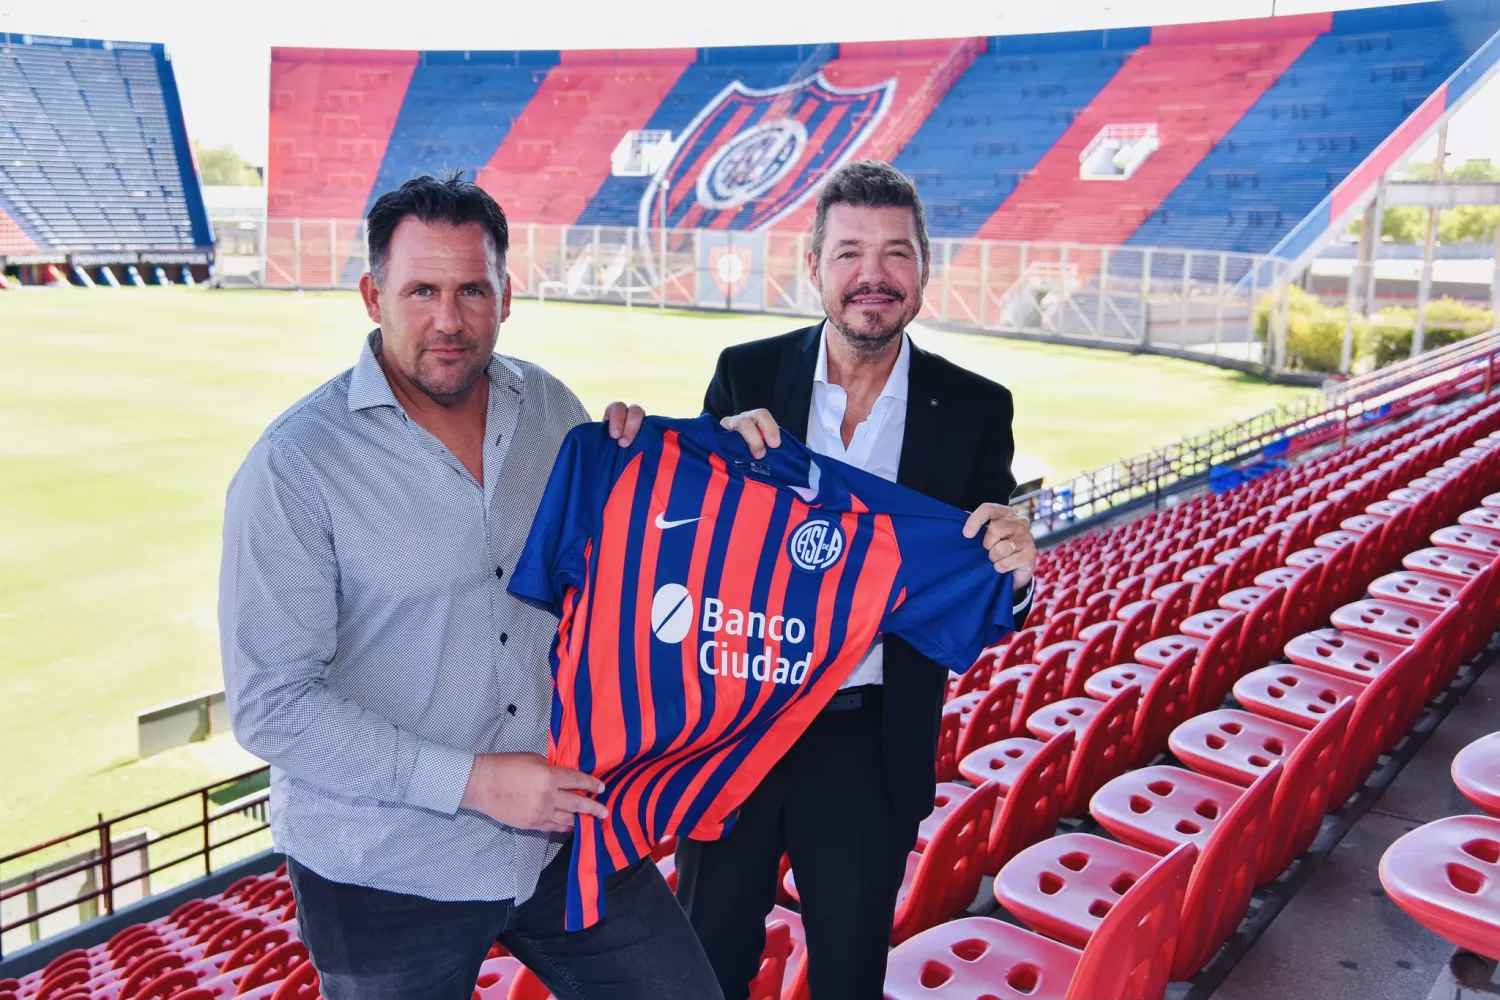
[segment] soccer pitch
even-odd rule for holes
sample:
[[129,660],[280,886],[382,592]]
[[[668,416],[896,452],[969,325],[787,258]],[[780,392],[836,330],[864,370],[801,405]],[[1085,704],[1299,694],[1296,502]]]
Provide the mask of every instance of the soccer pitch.
[[[271,419],[321,382],[353,364],[369,324],[356,295],[151,289],[0,292],[0,808],[0,855],[114,813],[218,779],[254,763],[225,738],[136,761],[135,712],[221,686],[214,612],[223,490],[248,448]],[[1272,405],[1303,392],[1184,361],[923,331],[917,342],[1010,387],[1015,395],[1017,447],[1054,467],[1058,479]],[[721,347],[806,325],[797,318],[676,312],[520,301],[501,333],[500,350],[538,362],[568,383],[596,416],[610,399],[627,399],[664,415],[695,415]]]

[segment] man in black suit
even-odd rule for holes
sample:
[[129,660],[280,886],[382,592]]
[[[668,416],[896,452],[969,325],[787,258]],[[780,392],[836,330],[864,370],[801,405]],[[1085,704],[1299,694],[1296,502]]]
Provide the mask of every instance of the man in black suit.
[[[818,451],[973,513],[963,531],[981,539],[998,571],[1014,573],[1018,623],[1029,607],[1036,548],[1026,520],[1001,504],[1013,494],[1012,400],[1005,388],[912,345],[904,330],[921,309],[929,249],[922,206],[909,179],[885,163],[856,160],[831,173],[820,190],[808,268],[828,321],[789,334],[725,349],[706,395],[705,410],[745,435],[757,456],[779,445],[782,427]],[[808,980],[813,1000],[877,1000],[882,995],[888,941],[896,899],[919,823],[933,809],[937,737],[947,672],[895,636],[879,638],[843,688],[743,805],[733,831],[719,842],[680,841],[677,853],[678,895],[715,969],[726,1000],[744,1000],[764,946],[764,920],[774,903],[778,863],[785,850],[794,868],[808,947]]]

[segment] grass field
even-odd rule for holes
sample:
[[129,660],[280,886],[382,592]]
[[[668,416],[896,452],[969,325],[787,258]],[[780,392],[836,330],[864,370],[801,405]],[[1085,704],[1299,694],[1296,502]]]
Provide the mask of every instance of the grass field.
[[[368,324],[355,295],[149,290],[0,292],[0,731],[0,854],[94,820],[95,812],[116,813],[255,764],[227,738],[136,761],[134,712],[221,685],[214,615],[223,492],[244,453],[268,422],[297,398],[354,362]],[[1011,387],[1016,397],[1018,446],[1065,476],[1205,427],[1258,411],[1299,392],[1189,362],[928,332],[918,342]],[[774,317],[676,313],[520,302],[501,335],[501,349],[540,363],[571,385],[594,414],[615,397],[640,402],[654,413],[696,414],[716,355],[727,344],[786,331],[801,321]]]

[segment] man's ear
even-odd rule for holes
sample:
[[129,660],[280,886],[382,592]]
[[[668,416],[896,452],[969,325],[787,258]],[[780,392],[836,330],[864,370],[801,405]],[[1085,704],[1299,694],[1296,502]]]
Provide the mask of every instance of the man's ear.
[[500,322],[503,323],[508,320],[511,312],[512,294],[511,276],[507,273],[504,279],[501,295],[501,299]]
[[368,317],[378,325],[382,323],[380,304],[381,290],[370,272],[365,272],[361,277],[359,284],[360,293],[365,305]]
[[808,276],[811,283],[814,287],[821,295],[822,289],[818,258],[813,250],[809,249],[806,255],[806,259],[808,270]]

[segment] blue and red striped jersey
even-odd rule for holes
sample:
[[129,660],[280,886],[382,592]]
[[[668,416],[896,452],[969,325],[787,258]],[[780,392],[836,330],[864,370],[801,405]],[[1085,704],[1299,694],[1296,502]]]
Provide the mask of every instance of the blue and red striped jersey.
[[690,420],[648,418],[629,448],[621,448],[598,423],[576,427],[565,439],[508,590],[562,618],[552,656],[554,690],[549,759],[601,778],[609,820],[578,816],[572,850],[566,926],[579,929],[599,920],[603,879],[644,857],[667,834],[714,840],[726,833],[740,804],[828,702],[880,632],[900,636],[936,662],[961,673],[1013,626],[1011,575],[996,573],[980,541],[961,536],[966,513],[806,449],[783,432],[781,446],[755,460],[741,438],[705,416]]

